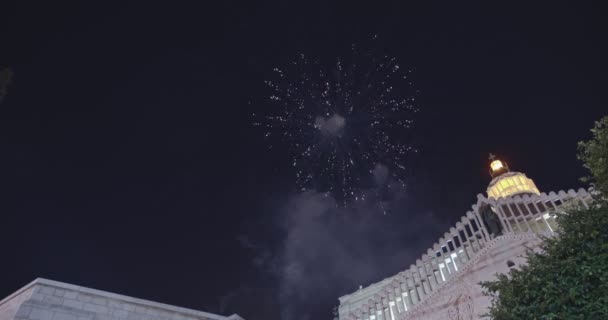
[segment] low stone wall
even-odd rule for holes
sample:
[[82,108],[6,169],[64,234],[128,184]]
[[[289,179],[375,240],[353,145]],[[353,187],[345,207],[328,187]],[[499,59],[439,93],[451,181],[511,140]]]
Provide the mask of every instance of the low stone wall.
[[227,317],[150,301],[87,288],[44,279],[37,279],[16,293],[8,297],[0,302],[0,320],[245,320],[237,315]]
[[17,312],[22,303],[30,298],[32,293],[33,293],[34,289],[30,287],[31,288],[26,288],[18,291],[13,294],[0,302],[0,320],[12,320]]

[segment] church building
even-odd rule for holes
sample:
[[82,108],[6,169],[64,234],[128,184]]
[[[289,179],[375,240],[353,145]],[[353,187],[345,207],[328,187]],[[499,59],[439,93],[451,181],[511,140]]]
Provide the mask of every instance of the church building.
[[338,316],[340,320],[467,320],[480,319],[490,304],[489,297],[485,296],[479,282],[495,279],[496,273],[504,273],[527,262],[522,257],[527,248],[538,249],[542,241],[540,236],[552,236],[556,227],[555,214],[570,206],[589,206],[591,199],[589,192],[584,189],[544,193],[539,191],[534,182],[523,173],[511,171],[506,163],[490,155],[490,174],[492,178],[485,195],[479,194],[476,203],[440,238],[433,244],[408,268],[395,275],[339,298]]
[[[511,171],[506,163],[491,156],[490,173],[492,179],[484,195],[479,193],[476,203],[408,268],[395,275],[339,298],[338,316],[340,320],[470,320],[479,319],[486,312],[490,302],[488,297],[483,294],[480,282],[495,279],[496,273],[505,273],[527,262],[522,257],[527,248],[538,249],[541,242],[541,236],[552,237],[557,226],[555,219],[556,213],[565,211],[569,206],[580,206],[589,207],[592,199],[588,191],[584,189],[553,192],[540,192],[534,182],[523,173]],[[0,320],[222,320],[245,320],[238,315],[224,316],[145,300],[44,279],[37,279],[0,302]]]

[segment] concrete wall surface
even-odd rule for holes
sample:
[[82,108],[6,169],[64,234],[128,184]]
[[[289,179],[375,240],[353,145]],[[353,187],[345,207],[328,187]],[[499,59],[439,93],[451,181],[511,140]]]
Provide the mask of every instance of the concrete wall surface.
[[532,234],[525,235],[514,235],[498,237],[486,248],[484,253],[458,273],[458,275],[447,282],[436,292],[410,311],[396,316],[397,320],[432,320],[436,319],[463,320],[471,320],[482,319],[490,303],[489,298],[485,296],[479,282],[495,279],[496,273],[507,273],[510,269],[506,262],[510,261],[514,263],[516,268],[526,263],[524,255],[527,248],[538,250],[542,240]]
[[0,302],[0,320],[245,320],[238,315],[222,316],[209,313],[150,301],[78,286],[45,279],[37,279]]

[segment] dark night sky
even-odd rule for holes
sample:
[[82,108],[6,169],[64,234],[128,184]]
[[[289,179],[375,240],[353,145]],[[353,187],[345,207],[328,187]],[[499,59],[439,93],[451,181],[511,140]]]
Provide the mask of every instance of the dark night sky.
[[[587,137],[593,121],[608,113],[607,24],[602,8],[582,3],[509,6],[506,2],[485,7],[448,2],[421,7],[404,3],[287,1],[154,2],[82,2],[69,4],[17,2],[0,4],[0,66],[11,66],[16,77],[0,110],[0,191],[2,261],[0,265],[0,296],[5,296],[38,276],[221,314],[238,313],[249,320],[297,319],[327,319],[339,296],[404,269],[466,211],[488,184],[487,153],[496,152],[516,170],[524,171],[545,191],[583,186],[577,179],[585,173],[576,157],[576,142]],[[301,51],[328,60],[344,53],[344,48],[376,33],[380,36],[382,48],[414,71],[415,85],[420,91],[420,114],[412,138],[421,151],[411,162],[408,186],[391,200],[392,210],[386,217],[371,205],[345,210],[332,210],[315,194],[295,194],[287,150],[268,151],[261,133],[251,126],[251,112],[264,107],[264,80],[273,66],[284,64]]]

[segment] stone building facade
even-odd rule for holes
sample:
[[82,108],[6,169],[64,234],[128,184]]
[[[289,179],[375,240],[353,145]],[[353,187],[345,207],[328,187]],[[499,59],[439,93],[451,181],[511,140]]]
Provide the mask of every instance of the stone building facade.
[[496,160],[491,163],[492,180],[487,191],[488,196],[478,195],[476,204],[451,228],[407,269],[398,274],[339,298],[340,304],[338,310],[339,320],[430,320],[434,319],[463,320],[481,319],[490,304],[489,297],[484,296],[479,282],[495,279],[496,273],[507,273],[509,269],[525,263],[523,255],[528,247],[537,251],[541,243],[541,236],[553,236],[556,227],[555,214],[566,210],[568,206],[590,206],[591,195],[584,189],[544,193],[539,192],[533,181],[521,173],[511,172],[503,161]]
[[238,315],[224,316],[174,306],[78,286],[45,279],[37,279],[0,302],[0,320],[245,320]]

